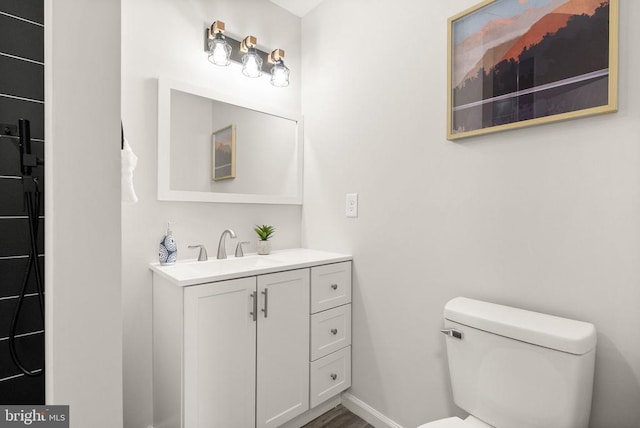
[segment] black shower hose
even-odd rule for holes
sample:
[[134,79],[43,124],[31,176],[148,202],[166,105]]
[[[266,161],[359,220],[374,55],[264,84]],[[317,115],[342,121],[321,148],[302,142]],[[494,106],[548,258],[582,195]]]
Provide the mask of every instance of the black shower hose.
[[[40,376],[44,373],[44,368],[31,370],[27,369],[21,361],[17,353],[15,340],[16,338],[16,329],[32,270],[35,272],[37,291],[42,321],[44,327],[44,294],[42,277],[38,260],[38,250],[37,243],[41,193],[37,190],[34,192],[25,192],[24,194],[29,226],[30,252],[21,290],[11,323],[11,329],[9,337],[9,346],[11,355],[13,360],[16,365],[24,375],[33,377]],[[37,188],[37,178],[29,178],[34,180]]]

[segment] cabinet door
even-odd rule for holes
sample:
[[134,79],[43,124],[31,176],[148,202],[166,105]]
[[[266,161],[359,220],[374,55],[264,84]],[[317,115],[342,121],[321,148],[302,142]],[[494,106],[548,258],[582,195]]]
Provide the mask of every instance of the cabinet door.
[[308,269],[290,271],[259,276],[258,281],[259,300],[257,366],[257,428],[276,427],[309,409],[309,285],[310,273]]
[[250,313],[254,310],[253,295],[256,289],[256,277],[246,278],[188,287],[185,290],[184,311],[185,315],[184,340],[184,428],[249,428],[255,425],[255,381],[256,323]]

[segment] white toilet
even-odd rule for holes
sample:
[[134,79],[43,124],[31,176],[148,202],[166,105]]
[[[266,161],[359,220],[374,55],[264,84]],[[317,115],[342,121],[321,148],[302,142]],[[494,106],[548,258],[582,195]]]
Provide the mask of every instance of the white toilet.
[[446,342],[450,376],[455,404],[470,414],[465,420],[454,417],[423,424],[419,428],[588,428],[590,415],[595,357],[596,331],[592,324],[480,301],[459,297],[447,302],[444,310]]

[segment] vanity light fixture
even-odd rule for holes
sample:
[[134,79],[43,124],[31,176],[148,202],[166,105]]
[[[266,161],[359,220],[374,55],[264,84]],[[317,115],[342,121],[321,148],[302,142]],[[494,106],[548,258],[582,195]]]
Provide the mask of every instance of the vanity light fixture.
[[266,62],[273,65],[270,71],[270,81],[273,86],[280,87],[285,87],[289,85],[290,69],[284,65],[284,49],[274,49],[270,54],[257,48],[257,38],[250,35],[241,40],[225,35],[225,24],[221,21],[214,21],[210,28],[205,30],[205,45],[204,49],[208,54],[209,61],[215,65],[226,66],[233,62],[242,64],[242,73],[246,76],[253,78],[260,77],[262,73],[262,65]]
[[242,71],[245,76],[253,78],[260,77],[262,74],[262,66],[263,60],[258,54],[256,48],[257,38],[253,36],[247,36],[241,43],[240,50],[245,53],[242,59],[243,68]]
[[230,63],[230,58],[232,50],[231,46],[227,42],[225,37],[223,34],[225,30],[225,24],[221,21],[214,21],[208,32],[209,61],[218,66],[228,66]]
[[268,62],[274,64],[271,70],[271,77],[270,81],[273,86],[280,87],[285,87],[289,85],[289,77],[290,71],[284,63],[283,59],[285,54],[284,50],[280,49],[276,49],[270,53],[268,58]]

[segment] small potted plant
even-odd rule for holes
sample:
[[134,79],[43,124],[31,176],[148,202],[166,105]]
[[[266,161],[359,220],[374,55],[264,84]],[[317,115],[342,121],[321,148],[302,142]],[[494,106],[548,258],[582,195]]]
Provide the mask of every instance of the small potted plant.
[[259,226],[257,224],[254,230],[259,237],[259,241],[257,243],[257,253],[260,255],[268,255],[270,252],[271,246],[269,241],[270,237],[274,234],[275,228],[272,226],[265,225]]

